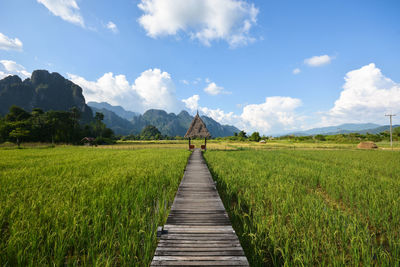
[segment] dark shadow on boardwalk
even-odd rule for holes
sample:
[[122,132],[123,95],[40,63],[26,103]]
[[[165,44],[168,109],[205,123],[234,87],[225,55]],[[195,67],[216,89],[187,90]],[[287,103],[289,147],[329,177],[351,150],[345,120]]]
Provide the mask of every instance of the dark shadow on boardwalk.
[[201,151],[195,150],[190,157],[181,183],[172,206],[170,214],[164,227],[164,233],[161,237],[152,262],[150,266],[249,266],[248,262],[245,256],[236,234],[231,225],[227,214],[215,186],[210,173],[204,161]]

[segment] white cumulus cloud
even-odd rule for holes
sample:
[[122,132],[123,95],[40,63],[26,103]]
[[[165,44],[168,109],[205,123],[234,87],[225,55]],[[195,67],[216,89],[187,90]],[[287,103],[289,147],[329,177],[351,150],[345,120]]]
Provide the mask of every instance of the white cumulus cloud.
[[36,1],[42,4],[54,15],[60,17],[64,20],[71,23],[84,27],[84,20],[81,14],[80,13],[80,9],[78,5],[75,0],[38,0]]
[[189,110],[193,111],[198,110],[199,107],[198,102],[200,98],[199,95],[194,95],[186,99],[183,99],[182,101]]
[[212,41],[224,40],[232,47],[245,45],[255,40],[250,34],[251,28],[256,24],[257,16],[259,11],[254,5],[242,0],[141,0],[138,6],[144,13],[139,19],[139,23],[146,31],[148,36],[155,38],[162,36],[173,35],[177,35],[182,32],[194,39],[198,40],[206,46],[210,46]]
[[1,33],[0,34],[0,49],[3,50],[11,50],[22,51],[23,43],[17,38],[12,39]]
[[331,125],[350,122],[359,123],[364,122],[387,123],[384,114],[388,112],[400,113],[400,84],[393,81],[383,75],[380,69],[376,67],[374,63],[372,63],[347,73],[345,77],[345,82],[340,96],[335,102],[333,107],[323,116],[322,120],[324,125]]
[[134,88],[138,93],[145,101],[143,106],[150,108],[158,108],[176,112],[180,111],[181,107],[175,95],[175,86],[173,81],[169,73],[163,72],[159,69],[149,69],[141,74],[135,81]]
[[31,75],[32,74],[27,71],[26,71],[25,67],[19,64],[14,61],[10,60],[0,60],[0,62],[2,65],[2,67],[0,67],[0,78],[3,78],[10,75],[17,75],[21,77],[23,79],[30,77]]
[[289,97],[275,96],[273,97],[266,97],[265,102],[260,104],[252,104],[244,106],[243,111],[240,117],[243,122],[245,129],[252,130],[258,130],[264,133],[271,132],[276,132],[284,130],[292,130],[299,126],[303,118],[294,111],[303,104],[300,99]]
[[204,87],[204,90],[207,94],[212,95],[227,94],[231,93],[230,92],[225,91],[223,87],[217,85],[215,82],[210,82],[207,78],[207,82],[209,82],[209,83],[205,89]]
[[301,100],[296,98],[277,96],[271,97],[267,97],[263,103],[259,104],[249,104],[244,106],[241,114],[237,115],[232,112],[226,112],[218,108],[216,109],[211,109],[207,107],[203,107],[199,105],[200,96],[194,94],[193,96],[183,101],[188,109],[192,111],[198,110],[203,114],[212,118],[222,124],[228,124],[233,125],[248,132],[258,131],[264,134],[270,134],[277,133],[288,130],[293,130],[300,127],[304,119],[305,118],[296,112],[296,109],[302,105]]
[[176,99],[175,92],[175,85],[169,73],[163,72],[159,69],[155,68],[144,71],[135,81],[133,84],[130,84],[125,75],[115,75],[110,72],[105,74],[96,81],[89,81],[82,77],[72,74],[68,74],[69,78],[75,83],[82,87],[86,100],[100,102],[104,101],[114,105],[120,105],[129,110],[139,112],[143,112],[152,108],[159,109],[163,109],[169,112],[179,112],[182,107],[182,103]]
[[116,24],[111,21],[109,21],[106,26],[107,28],[108,29],[112,31],[114,33],[118,33],[118,28]]
[[307,65],[313,67],[317,67],[329,64],[331,63],[331,61],[333,58],[327,55],[322,55],[320,56],[314,56],[310,58],[305,59],[304,62]]

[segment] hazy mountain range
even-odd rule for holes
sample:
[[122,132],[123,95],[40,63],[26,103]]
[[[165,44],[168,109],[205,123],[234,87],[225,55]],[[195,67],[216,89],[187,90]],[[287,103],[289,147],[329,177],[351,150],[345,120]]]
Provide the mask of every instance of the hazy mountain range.
[[[312,135],[319,135],[317,134],[330,135],[340,134],[357,133],[364,134],[368,133],[373,134],[377,134],[386,131],[390,129],[390,125],[384,125],[384,126],[372,123],[365,123],[355,124],[357,123],[352,124],[348,123],[349,124],[343,124],[336,126],[332,126],[319,128],[315,128],[304,131],[289,133],[289,135],[303,136]],[[399,125],[393,125],[393,127],[398,127]]]
[[[169,113],[163,110],[151,109],[147,111],[142,115],[137,113],[131,113],[129,117],[131,119],[123,118],[117,114],[130,114],[119,106],[112,106],[107,103],[102,103],[90,102],[88,103],[94,112],[100,112],[104,114],[104,121],[107,126],[114,130],[116,134],[126,135],[131,134],[138,134],[146,125],[153,125],[158,128],[163,135],[174,136],[184,136],[194,117],[190,115],[187,111],[181,111],[179,114]],[[214,137],[232,136],[236,132],[238,133],[240,130],[233,126],[226,125],[222,125],[207,116],[201,116],[211,134]],[[116,112],[111,110],[116,110]]]
[[106,102],[99,102],[101,103],[95,102],[89,102],[87,103],[90,107],[98,109],[105,109],[114,113],[118,116],[122,118],[127,120],[131,120],[135,117],[139,116],[141,114],[139,113],[125,110],[123,107],[119,106],[114,106]]

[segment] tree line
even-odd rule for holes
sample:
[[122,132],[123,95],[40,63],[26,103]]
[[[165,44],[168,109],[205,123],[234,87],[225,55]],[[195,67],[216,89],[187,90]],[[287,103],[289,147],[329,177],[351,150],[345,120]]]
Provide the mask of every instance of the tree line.
[[[348,133],[329,135],[324,135],[320,134],[312,136],[300,136],[288,135],[275,138],[275,139],[280,140],[287,140],[299,142],[325,142],[323,141],[338,143],[358,143],[362,141],[374,141],[372,142],[389,141],[390,139],[390,135],[389,131],[385,131],[380,133],[375,134],[367,133],[363,134],[357,133]],[[393,141],[400,141],[400,127],[395,127],[397,128],[393,128]]]
[[[385,141],[389,141],[390,135],[389,131],[385,131],[380,133],[375,134],[367,133],[363,134],[357,133],[349,133],[329,135],[324,135],[320,134],[316,135],[301,136],[291,135],[285,135],[277,137],[265,136],[261,136],[258,132],[254,132],[249,136],[245,131],[241,131],[238,133],[234,133],[234,136],[231,136],[216,138],[218,140],[245,141],[253,141],[258,142],[261,140],[285,140],[295,142],[325,142],[323,141],[338,143],[358,143],[361,141],[371,141],[376,142]],[[393,141],[400,141],[400,127],[395,127],[397,128],[393,128]]]
[[81,113],[75,106],[68,111],[49,111],[45,112],[39,108],[34,108],[30,113],[17,106],[12,106],[4,117],[0,117],[0,142],[15,142],[18,146],[23,142],[37,142],[77,144],[80,144],[84,137],[91,137],[96,138],[97,143],[110,143],[114,137],[114,132],[103,124],[104,115],[97,112],[93,120],[83,124],[80,119]]

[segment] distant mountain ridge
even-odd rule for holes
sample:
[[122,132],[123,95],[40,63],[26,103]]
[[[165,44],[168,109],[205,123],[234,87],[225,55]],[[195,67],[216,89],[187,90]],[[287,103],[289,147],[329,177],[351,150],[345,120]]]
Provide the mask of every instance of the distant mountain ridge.
[[56,72],[50,73],[46,70],[35,70],[30,77],[22,81],[21,78],[15,75],[6,77],[0,81],[0,115],[4,115],[8,113],[9,109],[12,105],[16,105],[30,112],[34,108],[40,108],[45,111],[54,110],[60,110],[67,111],[73,107],[78,108],[81,113],[81,121],[88,122],[93,120],[92,111],[88,105],[86,105],[84,96],[83,96],[81,87],[66,79]]
[[87,103],[90,107],[93,107],[97,109],[105,109],[113,112],[120,117],[125,119],[128,120],[132,120],[134,116],[135,118],[141,114],[139,113],[125,110],[123,107],[119,106],[114,106],[106,102],[96,102],[92,101]]
[[[136,115],[130,120],[123,118],[111,109],[116,108],[106,103],[102,103],[102,109],[92,105],[93,102],[88,102],[94,112],[100,112],[104,114],[104,122],[109,128],[113,129],[116,134],[126,135],[131,134],[139,134],[143,128],[149,125],[155,126],[163,135],[174,136],[184,136],[190,124],[194,117],[190,115],[187,111],[182,111],[177,115],[173,113],[168,113],[164,110],[152,109],[148,110],[142,115]],[[240,130],[233,126],[220,124],[211,118],[205,116],[201,116],[213,138],[216,137],[232,136],[235,132],[239,132]],[[118,107],[119,112],[130,112],[124,110],[122,107]],[[113,107],[108,110],[107,105]]]
[[[289,135],[303,136],[312,135],[319,135],[317,134],[330,135],[340,134],[357,133],[364,134],[368,133],[372,134],[376,134],[390,129],[390,125],[384,125],[384,126],[372,123],[362,123],[358,124],[354,123],[354,124],[349,123],[347,124],[343,124],[336,126],[323,127],[319,128],[314,128],[309,130],[291,133]],[[393,125],[393,127],[397,127],[400,125]]]

